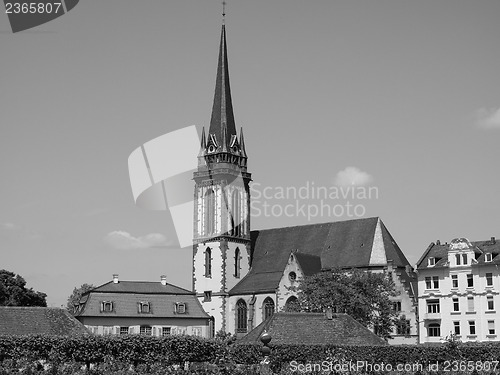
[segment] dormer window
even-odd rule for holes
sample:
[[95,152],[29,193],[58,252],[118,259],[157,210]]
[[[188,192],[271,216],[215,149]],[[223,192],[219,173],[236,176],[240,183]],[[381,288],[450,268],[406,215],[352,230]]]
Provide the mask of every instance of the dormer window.
[[113,312],[113,302],[109,301],[102,301],[101,304],[101,312]]
[[485,262],[492,262],[492,254],[490,253],[486,253],[485,256]]
[[151,306],[149,302],[140,302],[138,305],[139,309],[139,313],[150,313],[151,311]]
[[186,304],[184,303],[176,303],[175,306],[175,312],[178,314],[185,314],[186,312]]
[[434,257],[430,257],[429,259],[428,257],[428,266],[434,266],[435,264],[435,259]]

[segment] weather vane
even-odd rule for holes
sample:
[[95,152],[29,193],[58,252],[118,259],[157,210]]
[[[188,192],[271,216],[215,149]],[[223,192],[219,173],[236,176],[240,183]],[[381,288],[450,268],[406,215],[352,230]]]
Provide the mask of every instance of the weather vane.
[[222,13],[223,19],[223,24],[225,24],[225,18],[226,12],[225,14],[226,1],[224,0],[222,1],[223,9]]

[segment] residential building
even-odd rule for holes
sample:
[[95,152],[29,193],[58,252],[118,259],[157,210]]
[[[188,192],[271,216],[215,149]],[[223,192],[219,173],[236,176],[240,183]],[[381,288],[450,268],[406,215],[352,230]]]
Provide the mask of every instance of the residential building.
[[438,241],[430,245],[417,263],[418,281],[419,321],[420,343],[441,342],[453,334],[462,341],[499,341],[500,319],[500,275],[498,267],[500,263],[500,243],[493,237],[488,241],[469,242],[466,238],[457,238],[448,243],[442,244]]

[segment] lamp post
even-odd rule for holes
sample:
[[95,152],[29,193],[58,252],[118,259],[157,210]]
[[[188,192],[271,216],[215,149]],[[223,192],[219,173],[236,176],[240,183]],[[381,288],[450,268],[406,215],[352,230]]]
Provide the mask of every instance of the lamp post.
[[263,344],[263,346],[261,350],[263,356],[264,356],[263,360],[260,363],[260,374],[263,375],[267,375],[271,374],[271,371],[269,365],[269,357],[271,350],[269,346],[268,345],[270,342],[272,338],[270,334],[266,331],[264,331],[264,332],[260,337],[260,339]]

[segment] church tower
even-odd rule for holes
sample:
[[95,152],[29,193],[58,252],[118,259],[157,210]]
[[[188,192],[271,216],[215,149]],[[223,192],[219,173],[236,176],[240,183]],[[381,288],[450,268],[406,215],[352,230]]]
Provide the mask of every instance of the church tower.
[[227,319],[234,307],[228,306],[228,292],[248,273],[250,265],[250,197],[249,184],[252,175],[247,172],[247,159],[242,128],[238,137],[234,118],[230,88],[225,27],[223,23],[221,35],[216,82],[210,126],[207,135],[203,128],[200,151],[198,157],[198,169],[194,173],[195,188],[194,197],[193,287],[205,311],[213,317],[213,332],[228,329]]

